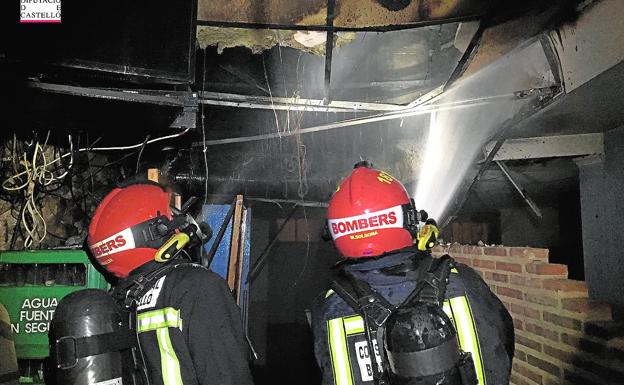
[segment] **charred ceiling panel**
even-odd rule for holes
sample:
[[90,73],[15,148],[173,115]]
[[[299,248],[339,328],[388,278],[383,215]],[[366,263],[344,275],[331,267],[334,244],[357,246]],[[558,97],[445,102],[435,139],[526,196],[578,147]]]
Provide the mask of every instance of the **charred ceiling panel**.
[[273,24],[298,24],[305,18],[318,13],[325,9],[326,4],[326,0],[215,0],[198,0],[198,20],[205,21],[231,22],[248,23]]
[[335,50],[332,62],[332,94],[334,99],[401,104],[410,103],[437,87],[441,86],[448,80],[464,51],[459,50],[454,43],[460,23],[450,23],[442,25],[384,33],[372,32],[359,32],[353,42]]
[[[464,28],[465,33],[458,32],[459,26],[467,23],[447,23],[447,24],[390,32],[347,32],[350,43],[337,46],[333,52],[331,87],[334,100],[383,103],[407,104],[447,81],[461,57],[467,48],[466,44],[455,45],[458,35],[469,41],[475,33],[475,28]],[[325,61],[323,57],[279,45],[257,55],[245,48],[226,49],[221,53],[212,46],[205,50],[206,72],[196,75],[199,80],[205,78],[202,90],[227,93],[239,93],[253,96],[323,99]],[[199,55],[202,62],[205,56]]]
[[337,0],[337,6],[338,12],[334,24],[339,27],[348,27],[352,28],[432,22],[447,20],[472,18],[483,14],[489,1],[476,0],[349,0]]
[[[491,2],[488,0],[336,0],[336,16],[334,20],[334,27],[351,28],[361,28],[405,24],[438,22],[445,20],[472,18],[483,14]],[[266,0],[262,1],[246,0],[199,0],[198,11],[198,20],[212,22],[258,24],[297,25],[318,26],[325,25],[327,10],[327,0],[299,0],[295,1],[281,0]]]
[[561,62],[566,92],[570,92],[581,86],[598,75],[624,60],[624,24],[621,17],[624,13],[624,2],[617,0],[603,0],[589,7],[577,22],[564,25],[550,33],[551,38]]

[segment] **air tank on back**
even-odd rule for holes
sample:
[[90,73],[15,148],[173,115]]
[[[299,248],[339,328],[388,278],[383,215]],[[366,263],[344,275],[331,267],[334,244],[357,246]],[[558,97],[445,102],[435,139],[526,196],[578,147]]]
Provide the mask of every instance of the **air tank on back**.
[[106,349],[111,351],[80,357],[85,353],[84,347],[80,348],[84,341],[88,341],[87,353],[90,349],[98,349],[96,341],[82,338],[101,335],[127,329],[127,315],[123,314],[111,296],[102,290],[92,289],[87,289],[75,292],[63,298],[58,305],[51,326],[49,336],[54,378],[57,385],[86,385],[103,383],[108,385],[127,384],[140,384],[144,382],[134,369],[133,349],[125,348],[120,350]]

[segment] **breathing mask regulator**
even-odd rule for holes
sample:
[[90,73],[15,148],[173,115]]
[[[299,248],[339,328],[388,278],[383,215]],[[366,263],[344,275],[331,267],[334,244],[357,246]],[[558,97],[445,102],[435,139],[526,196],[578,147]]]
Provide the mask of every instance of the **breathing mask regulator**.
[[[173,224],[173,233],[158,249],[154,257],[154,261],[164,263],[176,258],[182,251],[185,247],[192,248],[199,246],[199,254],[204,249],[200,248],[212,237],[212,230],[208,224],[204,222],[199,223],[188,213],[188,209],[196,202],[197,197],[191,197],[183,206],[180,210],[173,208],[174,220],[169,222],[169,225],[164,222],[167,218],[159,217],[155,223],[147,226],[156,226],[157,233],[162,235],[161,239],[172,233],[171,224]],[[199,261],[200,257],[197,256],[192,260]]]

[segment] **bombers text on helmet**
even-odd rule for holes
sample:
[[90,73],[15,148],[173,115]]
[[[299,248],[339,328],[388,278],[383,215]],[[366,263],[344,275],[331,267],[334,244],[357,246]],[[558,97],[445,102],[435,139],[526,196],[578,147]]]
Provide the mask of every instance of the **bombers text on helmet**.
[[89,228],[88,245],[97,262],[108,271],[119,278],[124,278],[134,269],[154,259],[157,250],[184,221],[183,217],[173,215],[170,205],[170,193],[158,184],[145,182],[117,188],[111,191],[103,200],[97,208],[91,221]]
[[329,232],[341,254],[348,258],[356,258],[378,256],[387,252],[411,246],[416,229],[416,213],[413,203],[403,185],[390,175],[382,171],[371,168],[366,164],[361,163],[356,165],[351,174],[344,179],[330,200],[327,215]]

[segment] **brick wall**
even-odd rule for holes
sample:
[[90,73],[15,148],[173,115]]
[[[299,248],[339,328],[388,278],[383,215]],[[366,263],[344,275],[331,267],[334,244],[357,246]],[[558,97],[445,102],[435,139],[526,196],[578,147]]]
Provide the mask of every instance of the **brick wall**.
[[589,300],[587,288],[584,282],[567,279],[567,265],[548,263],[548,250],[531,248],[462,246],[454,244],[447,247],[438,246],[434,250],[435,255],[450,254],[458,261],[474,268],[500,298],[513,317],[516,334],[515,355],[513,364],[511,385],[535,385],[574,384],[591,385],[624,384],[624,325],[612,321],[610,305]]

